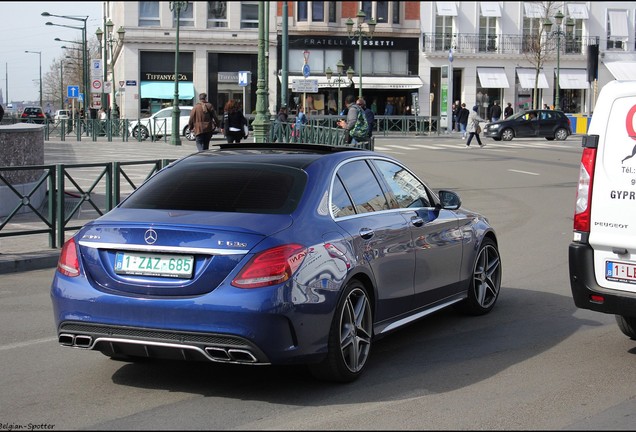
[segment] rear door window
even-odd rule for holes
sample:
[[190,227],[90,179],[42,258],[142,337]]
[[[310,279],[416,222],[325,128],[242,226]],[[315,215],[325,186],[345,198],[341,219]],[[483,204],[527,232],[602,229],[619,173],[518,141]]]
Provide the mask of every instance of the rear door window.
[[340,168],[337,174],[348,195],[353,202],[354,207],[357,214],[386,210],[390,208],[385,195],[377,179],[371,170],[366,161],[362,160],[347,163]]

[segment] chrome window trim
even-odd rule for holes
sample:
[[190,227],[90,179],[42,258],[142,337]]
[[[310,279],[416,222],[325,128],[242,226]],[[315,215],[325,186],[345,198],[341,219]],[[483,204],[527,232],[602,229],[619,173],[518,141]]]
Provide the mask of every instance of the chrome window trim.
[[248,250],[234,249],[202,248],[196,248],[172,246],[158,246],[131,244],[115,243],[96,242],[82,240],[78,241],[81,246],[97,249],[118,250],[128,250],[150,252],[159,252],[185,254],[227,255],[243,255],[248,253]]

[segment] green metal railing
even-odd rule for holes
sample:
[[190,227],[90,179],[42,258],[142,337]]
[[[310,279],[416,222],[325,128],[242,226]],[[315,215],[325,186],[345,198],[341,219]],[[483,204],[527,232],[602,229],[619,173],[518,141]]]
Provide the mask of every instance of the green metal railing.
[[[50,248],[57,248],[64,244],[66,231],[80,229],[86,221],[79,224],[73,222],[74,217],[80,218],[82,212],[90,211],[89,220],[105,214],[117,205],[122,199],[123,188],[131,192],[150,177],[173,161],[168,159],[159,160],[84,164],[37,165],[18,167],[0,167],[0,186],[5,186],[11,198],[6,198],[4,202],[10,202],[10,210],[6,216],[0,217],[0,238],[36,234],[48,234]],[[24,183],[17,184],[13,178],[23,173],[41,173],[37,180],[27,183],[29,188],[24,189]],[[149,165],[145,178],[135,181],[127,169],[134,166],[138,172],[138,166]],[[41,202],[37,202],[38,194],[45,195]],[[74,173],[81,169],[81,177]]]

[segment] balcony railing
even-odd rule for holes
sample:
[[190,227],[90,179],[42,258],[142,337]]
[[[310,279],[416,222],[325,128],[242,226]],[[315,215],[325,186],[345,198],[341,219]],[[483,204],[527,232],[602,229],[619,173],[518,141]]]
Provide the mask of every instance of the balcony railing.
[[[485,35],[460,33],[454,34],[445,34],[423,33],[423,53],[447,53],[451,47],[456,54],[487,54],[496,53],[508,55],[521,55],[535,51],[537,47],[543,44],[542,50],[554,52],[556,48],[556,38],[541,39],[535,36],[524,36],[508,34]],[[587,46],[599,44],[599,38],[594,36],[586,37],[574,37],[568,36],[562,39],[561,48],[563,54],[582,54],[587,52]]]

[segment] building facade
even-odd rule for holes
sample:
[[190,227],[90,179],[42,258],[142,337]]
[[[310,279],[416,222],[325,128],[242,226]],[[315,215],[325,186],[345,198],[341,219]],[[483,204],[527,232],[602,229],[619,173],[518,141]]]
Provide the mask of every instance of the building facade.
[[[596,94],[604,84],[613,79],[636,79],[636,2],[500,2],[338,1],[265,2],[265,59],[267,66],[268,109],[273,115],[283,102],[293,111],[304,103],[309,116],[339,112],[346,94],[362,95],[378,114],[385,114],[388,105],[394,115],[430,115],[446,121],[451,103],[457,100],[479,107],[482,118],[488,115],[488,107],[497,99],[503,107],[510,101],[515,110],[556,104],[567,113],[592,113]],[[256,103],[259,21],[259,1],[227,2],[188,2],[187,9],[180,11],[178,92],[181,104],[194,104],[197,93],[206,92],[214,106],[221,108],[229,98],[241,100],[246,113],[253,113]],[[122,117],[134,118],[173,104],[175,89],[176,22],[172,2],[143,1],[139,2],[104,2],[105,19],[125,28],[125,39],[109,77],[114,81],[117,101]],[[318,85],[308,93],[307,79]],[[283,24],[284,10],[287,14],[287,33]],[[358,11],[365,12],[358,28]],[[561,26],[556,26],[557,18],[562,15]]]

